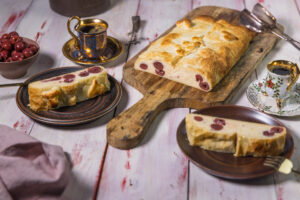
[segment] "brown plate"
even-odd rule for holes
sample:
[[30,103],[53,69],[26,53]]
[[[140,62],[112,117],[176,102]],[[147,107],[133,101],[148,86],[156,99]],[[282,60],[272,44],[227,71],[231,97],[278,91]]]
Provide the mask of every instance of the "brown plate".
[[24,85],[19,88],[16,97],[16,101],[19,108],[22,112],[31,118],[42,123],[59,126],[66,126],[86,123],[101,117],[109,112],[115,108],[118,104],[121,98],[122,90],[120,85],[112,76],[108,75],[109,80],[111,85],[111,89],[106,93],[95,98],[80,102],[73,106],[58,108],[60,109],[37,112],[35,112],[28,107],[29,102],[28,95],[28,84],[31,82],[52,77],[67,73],[70,73],[79,70],[84,69],[79,66],[73,66],[71,67],[64,67],[56,68],[45,71],[33,76],[27,80]]
[[[177,132],[177,141],[179,146],[183,152],[194,164],[210,174],[227,179],[239,180],[252,179],[268,175],[274,173],[274,169],[263,165],[264,159],[263,157],[235,157],[230,153],[222,153],[205,150],[199,147],[194,146],[190,146],[187,137],[185,125],[185,118],[179,126]],[[284,126],[281,122],[268,115],[250,108],[240,106],[228,105],[218,106],[206,108],[195,112],[196,113],[214,116],[234,119],[267,124],[274,125]],[[293,152],[294,146],[293,138],[289,132],[287,132],[285,147],[282,156],[290,158]]]

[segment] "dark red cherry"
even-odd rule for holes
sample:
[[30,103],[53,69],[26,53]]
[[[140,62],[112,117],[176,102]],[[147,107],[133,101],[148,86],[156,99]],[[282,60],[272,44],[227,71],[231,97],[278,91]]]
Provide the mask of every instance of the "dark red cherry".
[[8,50],[8,51],[12,49],[12,46],[10,42],[8,41],[4,41],[6,42],[2,42],[1,45],[3,49]]
[[12,60],[15,61],[22,61],[24,59],[24,55],[22,53],[18,52],[17,52],[12,56]]
[[13,62],[12,57],[8,57],[5,61],[6,62],[12,62],[12,60]]
[[38,50],[38,49],[35,45],[31,44],[29,44],[28,47],[29,48],[33,51],[34,55]]
[[26,48],[21,52],[23,53],[25,58],[31,57],[34,53],[33,52],[30,48]]
[[11,37],[15,35],[19,36],[19,34],[15,31],[13,31],[8,34],[10,38]]
[[14,47],[16,51],[21,52],[22,52],[25,47],[25,43],[23,42],[18,42],[14,44]]
[[14,44],[23,40],[17,35],[13,35],[10,39],[9,42],[10,40],[11,44]]
[[2,39],[9,39],[10,35],[9,37],[9,34],[3,34],[1,38]]
[[5,60],[9,57],[10,53],[9,55],[9,51],[5,50],[3,50],[0,52],[0,56]]

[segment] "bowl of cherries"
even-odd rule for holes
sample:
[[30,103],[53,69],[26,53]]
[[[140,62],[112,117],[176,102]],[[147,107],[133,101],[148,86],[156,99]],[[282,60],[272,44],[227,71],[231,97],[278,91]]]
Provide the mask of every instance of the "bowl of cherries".
[[37,57],[39,53],[39,47],[38,43],[30,39],[24,37],[20,37],[17,32],[14,31],[9,33],[3,34],[0,38],[0,72],[2,76],[6,78],[13,79],[19,78],[23,76],[27,73],[28,68],[33,64]]

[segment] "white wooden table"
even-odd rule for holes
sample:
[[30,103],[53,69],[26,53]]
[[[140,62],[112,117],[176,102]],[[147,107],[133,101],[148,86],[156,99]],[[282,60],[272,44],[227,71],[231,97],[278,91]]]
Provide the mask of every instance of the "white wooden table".
[[[71,200],[100,199],[110,200],[121,199],[136,199],[140,200],[167,199],[245,199],[253,200],[260,199],[288,200],[300,199],[300,176],[293,174],[288,175],[276,174],[256,180],[241,182],[231,182],[209,175],[194,165],[183,155],[176,142],[176,131],[179,123],[190,109],[174,109],[166,111],[159,115],[150,128],[148,133],[152,136],[143,145],[131,150],[126,151],[113,148],[106,144],[106,123],[115,116],[111,113],[100,119],[84,125],[64,128],[47,126],[36,122],[24,115],[18,108],[15,101],[16,88],[1,88],[0,93],[0,123],[10,126],[45,142],[62,146],[65,152],[69,153],[73,164],[71,180],[63,196]],[[30,69],[26,76],[17,80],[22,81],[37,73],[50,68],[76,65],[64,57],[61,50],[64,43],[71,37],[68,33],[66,23],[68,18],[51,11],[48,0],[1,0],[0,13],[0,34],[15,30],[23,36],[35,39],[40,44],[41,52],[37,60]],[[130,48],[129,57],[133,56],[187,13],[198,6],[211,5],[227,7],[240,10],[245,7],[251,10],[257,0],[152,0],[133,0],[121,1],[113,0],[111,9],[102,14],[94,17],[106,20],[109,24],[108,34],[126,43],[130,39],[127,34],[131,29],[131,16],[140,15],[141,19],[145,22],[138,36],[145,39]],[[279,22],[284,25],[287,33],[296,39],[300,40],[300,0],[258,0],[276,16]],[[251,81],[262,78],[266,75],[265,64],[276,59],[284,59],[299,63],[299,51],[286,42],[280,41],[258,67],[251,77],[241,88],[231,103],[251,107],[244,92]],[[121,60],[118,65],[109,67],[108,72],[118,80],[124,87],[126,96],[116,109],[118,113],[128,108],[138,101],[142,96],[138,91],[122,81],[122,67],[125,61]],[[292,159],[296,168],[300,169],[300,121],[300,116],[288,118],[279,118],[290,130],[295,142],[295,149]],[[0,77],[0,84],[17,82]]]

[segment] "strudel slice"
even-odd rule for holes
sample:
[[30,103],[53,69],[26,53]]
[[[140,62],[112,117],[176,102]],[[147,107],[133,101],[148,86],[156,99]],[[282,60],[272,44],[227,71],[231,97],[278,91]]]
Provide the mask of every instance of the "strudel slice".
[[207,16],[199,16],[191,20],[187,19],[177,22],[175,27],[167,34],[150,45],[147,50],[140,54],[135,63],[134,67],[135,69],[147,72],[188,85],[204,91],[209,91],[226,75],[239,59],[247,48],[249,43],[255,34],[242,26],[234,25],[224,20],[216,20]]
[[186,117],[186,129],[189,142],[191,146],[199,146],[207,150],[222,152],[234,153],[235,156],[245,156],[249,155],[256,156],[273,156],[278,155],[283,152],[286,135],[286,127],[274,126],[263,124],[215,117],[197,114],[188,114]]
[[54,109],[65,106],[71,106],[76,104],[76,102],[80,102],[97,96],[102,94],[109,90],[110,90],[110,83],[106,71],[103,67],[98,66],[95,66],[71,73],[65,74],[47,79],[42,80],[33,82],[29,84],[28,88],[29,98],[29,105],[32,110],[37,111],[45,111],[50,109]]

